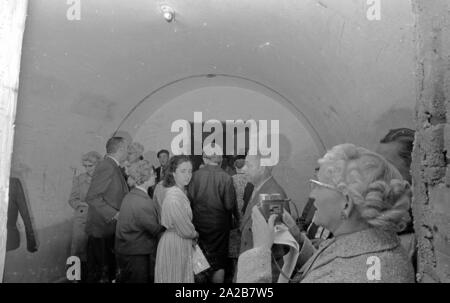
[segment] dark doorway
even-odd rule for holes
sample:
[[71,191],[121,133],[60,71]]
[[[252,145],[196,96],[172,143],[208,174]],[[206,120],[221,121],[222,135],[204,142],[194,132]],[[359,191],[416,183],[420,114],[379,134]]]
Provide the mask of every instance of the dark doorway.
[[[223,145],[222,147],[224,152],[223,159],[221,167],[226,171],[231,174],[235,174],[234,161],[239,152],[237,144],[238,138],[238,129],[233,127],[234,135],[233,133],[234,143],[234,151],[228,153],[227,144],[227,129],[225,121],[221,121],[222,127],[222,139]],[[194,134],[194,127],[201,127],[202,131],[202,140],[201,145],[203,148],[203,144],[206,138],[214,132],[215,128],[208,132],[203,131],[205,122],[200,123],[194,124],[194,122],[190,122],[191,130],[191,156],[193,164],[193,171],[198,170],[203,163],[202,155],[195,155],[194,150],[195,143]],[[245,131],[244,156],[246,155],[249,149],[249,140],[250,132],[248,127],[245,127],[244,130]]]

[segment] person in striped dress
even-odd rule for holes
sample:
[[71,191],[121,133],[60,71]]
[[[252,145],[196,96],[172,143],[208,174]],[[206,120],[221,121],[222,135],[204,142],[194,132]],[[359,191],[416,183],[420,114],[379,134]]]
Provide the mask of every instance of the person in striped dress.
[[194,283],[194,276],[192,256],[198,235],[192,222],[192,212],[185,188],[190,182],[192,175],[192,164],[189,156],[173,156],[170,160],[163,184],[167,189],[162,206],[161,217],[161,223],[166,229],[159,242],[157,252],[155,271],[155,283]]

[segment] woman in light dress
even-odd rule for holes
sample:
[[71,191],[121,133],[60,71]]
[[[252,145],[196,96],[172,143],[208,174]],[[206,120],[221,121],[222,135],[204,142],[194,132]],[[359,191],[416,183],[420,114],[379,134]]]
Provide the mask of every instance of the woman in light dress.
[[192,259],[193,251],[198,235],[192,222],[192,212],[189,201],[186,195],[185,187],[189,184],[192,176],[192,164],[189,156],[174,156],[170,160],[163,184],[167,189],[162,206],[161,219],[161,223],[166,229],[159,242],[157,252],[155,271],[155,283],[194,283],[193,263]]

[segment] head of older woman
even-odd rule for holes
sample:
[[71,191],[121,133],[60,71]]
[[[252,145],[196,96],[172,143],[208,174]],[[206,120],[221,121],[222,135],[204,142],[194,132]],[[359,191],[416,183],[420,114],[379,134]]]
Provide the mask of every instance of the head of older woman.
[[85,169],[87,174],[90,176],[92,176],[94,172],[95,168],[97,164],[101,158],[101,156],[98,152],[94,151],[90,151],[82,156],[82,164]]
[[313,220],[316,224],[324,226],[337,236],[373,227],[394,232],[402,231],[409,220],[408,210],[410,206],[411,194],[408,182],[404,181],[398,170],[381,156],[364,148],[349,144],[342,144],[334,147],[319,161],[320,167],[318,174],[318,180],[311,180],[312,188],[310,197],[314,199],[314,204],[317,209]]
[[129,164],[133,163],[139,160],[142,160],[142,158],[144,151],[144,146],[141,144],[137,142],[134,142],[128,146],[128,150],[127,161]]
[[152,165],[146,160],[140,160],[133,163],[129,166],[128,172],[129,176],[127,181],[130,186],[137,186],[141,187],[145,190],[148,190],[149,187],[154,185],[156,176]]

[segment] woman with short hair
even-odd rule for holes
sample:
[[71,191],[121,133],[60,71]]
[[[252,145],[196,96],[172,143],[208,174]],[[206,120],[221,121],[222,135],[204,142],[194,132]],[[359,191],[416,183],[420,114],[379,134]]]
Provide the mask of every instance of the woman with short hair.
[[116,255],[120,272],[118,282],[127,283],[152,283],[154,279],[154,272],[157,244],[160,235],[164,229],[160,223],[159,216],[159,206],[155,202],[151,200],[147,193],[148,188],[154,184],[156,176],[152,167],[148,161],[144,160],[140,160],[131,164],[128,168],[129,178],[129,182],[133,187],[129,193],[124,197],[119,214],[116,227],[116,236],[115,245]]
[[192,259],[193,253],[193,248],[198,237],[197,233],[192,222],[193,216],[189,201],[186,194],[186,187],[189,183],[192,177],[192,163],[189,156],[178,155],[171,158],[168,165],[164,179],[163,186],[167,188],[162,205],[161,219],[161,223],[166,229],[158,245],[155,273],[155,283],[194,283],[193,261]]
[[[294,280],[304,282],[414,282],[413,267],[396,233],[404,228],[409,220],[409,210],[411,198],[411,192],[408,182],[404,180],[396,168],[379,155],[361,147],[350,144],[344,144],[333,147],[319,162],[318,180],[311,180],[312,187],[311,196],[317,209],[313,221],[331,231],[335,237],[321,243],[317,251],[308,239],[300,233],[294,221],[286,212],[283,216],[283,220],[300,245],[300,254],[296,261],[300,269]],[[238,266],[238,282],[271,281],[270,260],[270,248],[273,244],[275,215],[270,216],[267,224],[259,209],[253,208],[253,218],[254,248],[241,255]]]
[[136,161],[144,160],[143,154],[144,152],[144,146],[138,142],[132,142],[132,143],[128,145],[127,156],[126,160],[124,162],[121,167],[122,172],[130,190],[133,186],[133,180],[129,180],[129,169],[132,164],[138,162]]
[[143,160],[144,146],[138,142],[132,142],[128,147],[128,153],[126,163],[128,165],[130,165],[140,160]]

